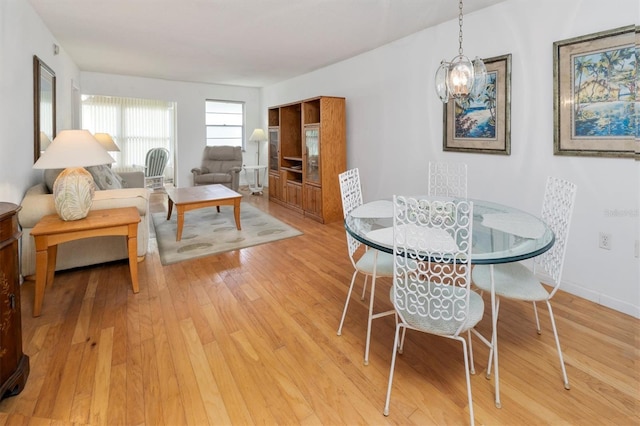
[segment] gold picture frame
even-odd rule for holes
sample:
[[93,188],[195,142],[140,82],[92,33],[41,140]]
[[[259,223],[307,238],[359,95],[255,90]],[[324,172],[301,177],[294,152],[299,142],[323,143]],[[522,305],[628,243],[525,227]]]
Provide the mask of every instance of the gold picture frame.
[[636,67],[638,58],[637,27],[633,25],[559,41],[553,43],[554,83],[554,155],[614,157],[633,157],[635,153],[635,140],[638,134],[635,121],[636,99],[640,99],[637,82]]
[[452,100],[444,105],[443,128],[443,151],[469,152],[504,155],[511,155],[511,53],[483,60],[487,69],[487,82],[485,90],[477,98],[473,100],[467,108],[463,108]]

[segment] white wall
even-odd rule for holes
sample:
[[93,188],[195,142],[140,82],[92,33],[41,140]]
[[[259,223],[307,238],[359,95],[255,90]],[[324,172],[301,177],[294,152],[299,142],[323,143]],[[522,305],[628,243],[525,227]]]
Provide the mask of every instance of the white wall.
[[[118,96],[173,101],[177,103],[177,116],[176,185],[182,187],[192,185],[191,168],[200,166],[203,149],[205,145],[205,100],[216,99],[245,102],[245,136],[247,140],[255,128],[260,126],[261,113],[260,90],[256,88],[183,82],[88,72],[81,72],[81,90],[83,94]],[[257,144],[247,141],[246,151],[243,155],[245,164],[250,165],[257,163]],[[260,163],[266,164],[266,152],[262,149]],[[245,175],[241,172],[241,183],[244,183]]]
[[71,84],[79,80],[79,71],[61,46],[59,55],[54,55],[53,46],[56,41],[26,0],[0,0],[0,200],[19,204],[27,188],[42,178],[42,171],[32,170],[33,160],[34,127],[33,112],[33,54],[37,56],[55,71],[57,82],[57,115],[56,126],[58,131],[71,127]]
[[[502,202],[533,213],[540,211],[546,175],[555,175],[578,183],[578,191],[563,278],[564,290],[640,318],[640,262],[634,255],[634,245],[639,236],[638,213],[640,186],[637,163],[630,159],[553,156],[553,42],[635,23],[640,6],[637,0],[617,0],[614,6],[600,0],[511,0],[464,17],[464,47],[466,55],[486,57],[512,53],[511,156],[442,152],[442,106],[435,93],[433,82],[435,73],[441,59],[451,60],[457,53],[458,34],[457,19],[415,34],[393,43],[318,71],[263,88],[263,122],[266,127],[266,107],[320,95],[344,96],[347,100],[347,121],[348,167],[360,167],[365,201],[389,196],[395,193],[420,193],[427,189],[426,165],[429,160],[460,161],[469,163],[469,197]],[[598,235],[600,231],[612,234],[612,251],[598,249]]]

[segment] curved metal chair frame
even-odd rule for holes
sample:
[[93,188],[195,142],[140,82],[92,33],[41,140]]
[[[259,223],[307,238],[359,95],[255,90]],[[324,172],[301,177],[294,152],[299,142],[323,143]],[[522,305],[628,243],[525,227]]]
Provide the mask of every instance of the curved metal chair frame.
[[[496,322],[493,327],[497,326],[500,298],[527,301],[533,304],[537,333],[541,334],[540,326],[536,303],[544,301],[548,309],[563,378],[564,388],[571,389],[564,362],[555,320],[550,302],[560,286],[573,208],[575,201],[577,186],[571,182],[550,176],[547,180],[542,209],[542,217],[552,229],[555,235],[555,242],[552,248],[534,259],[532,270],[520,263],[511,263],[494,265],[493,278],[496,297]],[[490,291],[492,277],[489,265],[478,265],[474,268],[472,276],[474,284],[482,291]],[[547,290],[536,276],[537,273],[542,273],[550,277],[551,292]],[[491,350],[488,362],[487,377],[490,377],[493,352]]]
[[428,195],[432,196],[459,197],[465,199],[467,198],[467,165],[464,163],[429,162]]
[[[364,364],[368,366],[372,320],[381,317],[394,314],[393,310],[373,314],[373,307],[375,295],[376,281],[377,277],[391,277],[393,272],[393,257],[389,254],[373,249],[367,249],[358,259],[356,253],[362,244],[345,231],[348,248],[349,256],[354,269],[338,330],[337,335],[341,335],[356,277],[361,272],[365,277],[364,285],[361,299],[364,301],[368,278],[372,276],[369,306],[366,341],[364,359]],[[348,216],[354,209],[363,204],[362,194],[359,173],[359,169],[355,168],[341,173],[339,177],[344,218]]]
[[385,417],[389,415],[390,398],[397,353],[401,354],[406,330],[415,330],[459,341],[462,345],[469,407],[470,422],[474,425],[474,420],[470,373],[474,373],[471,331],[484,315],[484,304],[480,295],[471,289],[471,260],[473,213],[473,203],[465,200],[443,201],[394,196],[394,276],[390,296],[397,314],[397,322],[384,413]]

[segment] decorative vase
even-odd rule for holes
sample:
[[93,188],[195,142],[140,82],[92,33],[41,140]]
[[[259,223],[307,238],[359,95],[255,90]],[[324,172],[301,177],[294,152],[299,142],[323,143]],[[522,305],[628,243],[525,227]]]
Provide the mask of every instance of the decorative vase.
[[91,206],[95,190],[94,180],[89,172],[83,168],[68,168],[62,171],[54,183],[53,189],[54,201],[56,210],[61,219],[66,221],[70,221],[82,219],[87,216]]

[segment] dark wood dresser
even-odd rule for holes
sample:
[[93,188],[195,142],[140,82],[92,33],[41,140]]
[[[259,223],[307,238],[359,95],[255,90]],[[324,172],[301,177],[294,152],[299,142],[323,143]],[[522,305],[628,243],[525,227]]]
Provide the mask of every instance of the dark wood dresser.
[[18,225],[17,214],[21,207],[11,203],[0,202],[0,399],[20,393],[24,387],[29,373],[29,360],[22,350],[22,338],[20,292],[18,246],[21,233]]

